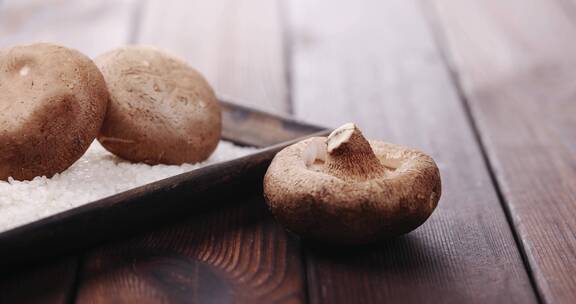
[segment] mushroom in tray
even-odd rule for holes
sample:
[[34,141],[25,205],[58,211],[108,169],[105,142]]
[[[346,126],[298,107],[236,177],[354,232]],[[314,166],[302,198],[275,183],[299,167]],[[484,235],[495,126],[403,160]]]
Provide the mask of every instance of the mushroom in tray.
[[105,115],[108,99],[106,84],[102,75],[92,60],[75,50],[52,44],[40,43],[13,47],[0,50],[0,181],[12,177],[18,180],[28,180],[38,176],[51,176],[65,170],[83,155],[97,135]]
[[307,139],[286,148],[277,154],[269,167],[264,179],[264,193],[266,201],[274,216],[290,230],[305,238],[338,243],[370,243],[410,232],[425,222],[437,205],[441,192],[441,186],[439,170],[431,157],[419,151],[402,146],[378,141],[367,141],[355,124],[349,123],[338,128],[327,137],[316,137]]
[[110,104],[98,140],[109,151],[126,160],[151,164],[171,164],[194,163],[206,160],[216,148],[220,139],[222,126],[220,106],[211,87],[201,74],[180,59],[154,48],[141,46],[130,46],[113,50],[99,56],[94,60],[106,79],[110,95]]

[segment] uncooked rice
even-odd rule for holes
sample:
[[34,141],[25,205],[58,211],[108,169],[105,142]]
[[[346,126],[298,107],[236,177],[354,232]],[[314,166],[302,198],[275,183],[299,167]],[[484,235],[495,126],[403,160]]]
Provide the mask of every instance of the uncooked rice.
[[31,181],[16,181],[12,179],[5,181],[0,181],[0,232],[94,201],[115,194],[165,178],[208,165],[240,157],[252,153],[256,149],[236,146],[229,142],[221,141],[216,150],[207,161],[197,164],[185,164],[180,166],[135,164],[122,160],[105,150],[96,140],[82,158],[66,171],[51,178],[37,177]]

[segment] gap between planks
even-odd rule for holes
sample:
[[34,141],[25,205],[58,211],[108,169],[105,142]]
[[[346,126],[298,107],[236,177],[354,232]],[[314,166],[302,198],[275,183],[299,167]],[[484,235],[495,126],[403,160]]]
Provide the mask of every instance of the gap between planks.
[[[168,292],[170,284],[158,284],[144,270],[161,272],[167,279],[173,271],[166,262],[179,260],[182,267],[191,271],[200,269],[209,279],[211,274],[226,275],[224,281],[244,288],[223,287],[214,289],[225,294],[238,296],[235,300],[242,302],[273,301],[304,302],[306,298],[300,250],[297,241],[291,238],[265,213],[259,213],[254,231],[248,224],[232,225],[228,233],[222,232],[210,242],[201,231],[207,229],[209,233],[219,233],[211,216],[200,221],[208,226],[198,227],[192,223],[179,225],[167,229],[156,231],[138,238],[92,251],[83,266],[91,271],[84,270],[78,297],[80,302],[90,301],[105,302],[108,296],[123,294],[122,299],[163,300],[178,299],[178,292],[172,297]],[[217,91],[252,106],[269,111],[284,113],[289,110],[287,88],[288,82],[285,68],[286,46],[283,42],[279,1],[238,1],[220,0],[211,2],[199,1],[148,1],[140,15],[142,24],[138,33],[132,35],[137,43],[150,44],[167,49],[183,57],[202,72],[215,87]],[[191,275],[190,282],[180,284],[181,292],[187,292],[189,296],[206,301],[211,299],[199,289],[214,287],[202,285],[201,278],[183,270],[180,274],[185,277]],[[241,265],[253,265],[239,276],[233,272],[219,267],[220,262],[229,259],[233,254]],[[159,250],[169,250],[162,243],[170,242],[177,252],[158,254],[163,263],[146,263],[146,255]],[[233,212],[230,217],[220,216],[218,222],[224,225],[231,225],[236,221]],[[267,265],[270,259],[281,259],[284,267]],[[129,288],[132,281],[149,286],[146,288]],[[244,242],[236,242],[234,234],[246,235]],[[245,247],[255,240],[263,246]],[[195,246],[204,248],[202,252],[195,252]],[[191,235],[190,241],[178,236]],[[125,260],[115,258],[122,252]],[[110,281],[119,281],[119,285],[111,285]],[[196,227],[196,233],[192,233],[189,227]],[[183,24],[187,25],[187,31],[180,29]],[[270,245],[278,250],[269,251]],[[262,282],[252,287],[253,282]],[[226,299],[212,295],[221,300]]]
[[534,290],[538,303],[543,303],[542,296],[538,290],[533,271],[528,260],[527,254],[517,230],[514,225],[509,207],[505,197],[502,192],[494,171],[494,167],[489,157],[477,123],[459,77],[457,69],[452,63],[449,51],[446,47],[447,43],[440,26],[439,22],[432,13],[432,8],[427,1],[419,0],[421,6],[427,17],[430,27],[432,30],[434,40],[442,60],[446,66],[452,83],[462,104],[463,109],[477,145],[478,146],[488,174],[502,208],[504,210],[509,227],[513,234],[514,240],[516,245],[519,249],[525,269],[526,269],[531,285]]
[[444,47],[449,51],[452,64],[456,69],[471,112],[474,117],[510,217],[526,256],[542,301],[548,303],[573,303],[576,299],[576,255],[575,222],[576,182],[575,162],[576,148],[576,133],[569,131],[576,129],[576,110],[574,82],[576,57],[576,44],[572,38],[576,33],[576,7],[574,3],[563,1],[508,1],[504,3],[493,1],[474,2],[445,0],[432,2],[433,13],[439,17],[439,30],[445,34]]
[[509,226],[493,186],[460,100],[432,38],[432,34],[416,1],[307,1],[291,0],[291,23],[294,37],[293,74],[293,93],[295,115],[333,126],[355,119],[369,137],[415,146],[432,154],[438,162],[442,173],[444,191],[438,209],[423,226],[403,238],[367,248],[333,251],[307,247],[309,294],[313,303],[341,303],[356,301],[369,303],[392,302],[506,302],[529,303],[537,301]]

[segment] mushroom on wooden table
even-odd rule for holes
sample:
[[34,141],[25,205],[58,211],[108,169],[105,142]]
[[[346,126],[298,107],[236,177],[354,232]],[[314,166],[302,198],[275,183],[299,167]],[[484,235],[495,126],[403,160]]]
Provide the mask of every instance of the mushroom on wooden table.
[[348,123],[333,131],[328,137],[313,137],[290,146],[278,153],[269,167],[264,179],[264,194],[269,207],[276,218],[290,230],[306,238],[338,243],[369,243],[400,235],[412,231],[426,221],[437,205],[441,192],[441,186],[439,170],[431,157],[419,151],[399,145],[376,141],[367,141],[355,124]]

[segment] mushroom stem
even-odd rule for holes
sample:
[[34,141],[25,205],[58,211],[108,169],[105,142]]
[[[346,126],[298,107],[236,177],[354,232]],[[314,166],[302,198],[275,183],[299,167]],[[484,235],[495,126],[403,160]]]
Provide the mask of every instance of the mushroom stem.
[[327,148],[327,156],[325,164],[325,172],[345,180],[368,180],[383,175],[385,171],[384,167],[376,156],[369,143],[354,123],[348,123],[333,131],[328,137],[326,142]]

